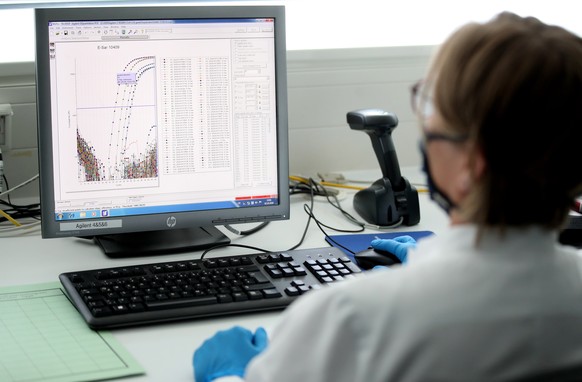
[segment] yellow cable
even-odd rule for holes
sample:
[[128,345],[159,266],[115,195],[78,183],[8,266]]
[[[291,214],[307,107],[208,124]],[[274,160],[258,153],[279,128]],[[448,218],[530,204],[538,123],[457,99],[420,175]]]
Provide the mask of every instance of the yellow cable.
[[309,184],[309,180],[306,178],[305,178],[298,176],[290,175],[289,178],[290,180],[294,180],[295,181]]
[[320,184],[326,186],[340,188],[352,189],[356,190],[360,190],[364,189],[364,187],[348,185],[322,181]]
[[[366,188],[364,187],[356,186],[344,184],[341,184],[330,182],[323,181],[319,183],[324,186],[340,188],[352,189],[357,190],[362,190]],[[289,178],[291,180],[304,183],[309,184],[309,179],[302,177],[294,175],[290,175]],[[421,193],[427,193],[429,189],[416,187],[418,192]]]
[[[362,190],[366,188],[364,187],[356,186],[343,184],[339,184],[330,182],[326,182],[324,181],[319,183],[322,185],[331,187],[344,188],[358,190]],[[417,186],[417,192],[422,193],[427,193],[429,189],[422,188],[418,188]]]
[[[323,186],[335,187],[340,188],[345,188],[358,190],[365,189],[362,187],[348,185],[329,182],[322,181],[322,182],[318,183]],[[310,183],[309,179],[303,177],[292,175],[291,174],[288,178],[294,181],[300,182],[308,184]]]
[[18,227],[22,225],[17,221],[14,219],[8,214],[2,210],[0,208],[0,215],[4,216],[4,217],[14,225]]

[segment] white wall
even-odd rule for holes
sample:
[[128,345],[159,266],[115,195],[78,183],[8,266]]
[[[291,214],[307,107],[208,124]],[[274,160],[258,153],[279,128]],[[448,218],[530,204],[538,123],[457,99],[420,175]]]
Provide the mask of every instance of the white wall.
[[423,76],[433,49],[429,47],[392,47],[388,48],[373,48],[297,51],[288,51],[290,162],[290,170],[294,173],[313,176],[318,172],[375,168],[379,166],[367,134],[350,129],[346,122],[346,112],[364,108],[378,108],[395,113],[401,122],[392,134],[401,166],[419,165],[420,160],[418,149],[419,131],[411,111],[409,89],[412,84]]
[[[11,104],[13,111],[11,134],[7,137],[11,142],[11,148],[2,145],[4,169],[10,187],[14,187],[38,173],[38,162],[36,124],[34,63],[29,61],[24,63],[16,63],[0,64],[0,104]],[[17,192],[15,196],[27,197],[33,195],[38,195],[38,183],[34,182]]]

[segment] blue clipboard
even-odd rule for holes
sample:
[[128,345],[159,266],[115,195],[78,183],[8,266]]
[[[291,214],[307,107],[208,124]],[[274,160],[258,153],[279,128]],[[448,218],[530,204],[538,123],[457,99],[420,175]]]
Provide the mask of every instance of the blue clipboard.
[[325,239],[329,244],[342,250],[350,259],[354,260],[353,253],[355,253],[366,249],[370,247],[370,242],[375,239],[392,239],[396,237],[406,235],[410,236],[416,240],[426,237],[434,235],[434,232],[430,231],[401,231],[397,232],[383,233],[360,234],[331,235]]

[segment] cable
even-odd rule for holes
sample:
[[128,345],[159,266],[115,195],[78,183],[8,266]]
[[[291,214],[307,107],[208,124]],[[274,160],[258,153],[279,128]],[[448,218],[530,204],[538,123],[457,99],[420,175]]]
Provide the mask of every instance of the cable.
[[311,194],[313,192],[315,196],[322,196],[326,197],[330,195],[336,195],[339,193],[335,190],[328,189],[322,186],[313,188],[312,183],[317,184],[313,179],[309,178],[310,179],[297,176],[291,176],[289,177],[294,183],[290,185],[290,195],[301,193]]
[[[311,216],[309,216],[304,229],[302,236],[297,244],[296,244],[287,250],[289,251],[293,250],[299,247],[303,242],[306,236],[311,220]],[[311,209],[313,209],[314,201],[314,192],[313,187],[310,187],[310,197]],[[310,182],[312,182],[312,179],[309,179]]]
[[[297,177],[288,177],[298,183],[290,186],[290,195],[301,193],[310,193],[311,197],[311,205],[313,208],[314,198],[313,187],[308,187],[306,190],[303,184],[304,179]],[[215,249],[232,246],[251,249],[268,253],[272,251],[257,247],[239,244],[227,243],[229,244],[222,244],[216,245],[205,250],[201,255],[200,259],[203,259],[207,253]],[[306,236],[310,224],[311,216],[308,219],[300,241],[289,249],[287,251],[293,250],[302,244]],[[265,222],[250,230],[251,232],[246,234],[253,233],[263,228],[269,222]],[[224,225],[228,230],[236,234],[243,234],[229,225]]]
[[[337,188],[343,188],[347,189],[360,190],[364,189],[364,187],[348,185],[346,184],[342,184],[335,182],[331,182],[323,181],[323,180],[319,183],[319,185]],[[294,181],[303,183],[305,184],[309,184],[309,180],[313,180],[310,178],[305,178],[300,176],[290,175],[289,179]]]
[[7,213],[4,210],[0,209],[0,215],[1,215],[7,219],[10,222],[14,225],[18,227],[22,225],[19,222],[13,218]]
[[[362,180],[346,179],[343,174],[339,173],[317,173],[317,176],[321,179],[321,184],[326,185],[333,187],[337,187],[354,189],[358,190],[366,188],[365,187],[351,186],[345,183],[373,184],[373,181],[366,180]],[[418,183],[411,183],[411,185],[416,187],[418,193],[428,193],[428,188],[426,184]]]
[[261,223],[255,227],[249,230],[243,231],[239,231],[232,227],[231,225],[225,224],[224,227],[234,234],[243,236],[245,235],[249,235],[257,232],[262,229],[267,225],[269,224],[269,220]]
[[322,227],[323,224],[314,216],[312,211],[308,209],[309,208],[305,205],[304,204],[304,209],[307,214],[311,216],[311,217],[316,223],[316,224],[320,230],[328,240],[332,242],[337,246],[348,251],[350,253],[354,254],[354,252],[350,249],[341,244],[336,241],[330,236],[325,231]]
[[[336,202],[331,201],[328,194],[327,198],[329,203],[336,208],[351,222],[359,226],[361,229],[355,230],[338,229],[325,224],[314,216],[313,209],[304,204],[304,210],[316,224],[320,230],[329,241],[333,242],[337,246],[342,248],[353,254],[354,252],[336,241],[330,236],[327,233],[323,228],[324,227],[331,229],[337,232],[343,232],[356,233],[364,231],[365,228],[386,229],[390,229],[395,228],[401,225],[403,221],[402,216],[395,224],[388,226],[378,226],[365,223],[359,221],[342,208],[338,198],[334,194],[332,196]],[[317,186],[317,182],[313,182]]]
[[[327,238],[336,244],[340,247],[346,248],[333,240],[325,231],[322,226],[337,232],[356,233],[362,232],[367,228],[383,230],[386,229],[392,229],[401,225],[403,221],[402,217],[394,224],[387,226],[381,226],[364,223],[358,220],[342,208],[337,196],[326,193],[325,188],[310,178],[309,181],[310,182],[309,187],[313,196],[317,194],[325,196],[330,204],[340,211],[350,222],[358,226],[359,228],[354,230],[342,229],[336,228],[325,224],[316,218],[313,212],[313,197],[312,197],[310,206],[304,205],[304,210],[309,216],[308,222],[301,241],[291,249],[294,249],[299,246],[302,242],[311,219],[315,221],[319,228]],[[333,202],[330,198],[334,198]]]
[[343,188],[357,190],[362,190],[366,188],[364,187],[347,185],[345,184],[341,184],[330,182],[323,181],[319,183],[322,185],[339,188]]
[[8,195],[8,202],[0,199],[0,204],[10,208],[0,208],[0,222],[2,221],[1,217],[15,226],[10,228],[0,228],[0,232],[13,232],[15,228],[18,229],[26,229],[32,225],[35,226],[35,223],[29,224],[22,224],[16,219],[29,218],[36,218],[40,216],[39,204],[33,204],[24,206],[16,205],[11,203],[9,193],[10,193],[30,183],[38,178],[38,174],[26,181],[13,188],[8,188],[8,183],[3,173],[4,184],[6,185],[7,189],[0,194],[0,196]]
[[[336,194],[331,193],[319,183],[310,178],[306,178],[295,176],[290,176],[289,179],[296,183],[290,184],[290,195],[303,194],[310,194],[310,205],[304,204],[304,210],[307,214],[308,218],[300,240],[294,245],[285,251],[291,251],[299,247],[304,241],[306,236],[312,219],[315,221],[318,227],[329,240],[333,242],[338,246],[347,250],[352,253],[352,251],[333,240],[325,231],[323,227],[339,232],[350,233],[356,233],[363,232],[365,228],[382,229],[390,229],[398,227],[403,221],[402,217],[395,224],[388,226],[378,226],[365,223],[359,221],[342,208],[339,200]],[[337,209],[352,223],[358,226],[358,229],[352,230],[336,228],[323,223],[315,217],[313,212],[315,196],[324,196],[331,205]],[[229,244],[220,244],[206,249],[201,256],[201,260],[209,252],[215,249],[231,246],[253,249],[267,253],[272,251],[257,247],[239,244],[227,243]],[[263,228],[269,222],[265,222],[250,230],[241,232],[228,225],[223,226],[230,231],[239,235],[251,234]],[[330,198],[334,198],[333,202]]]
[[224,247],[238,247],[256,250],[262,252],[266,253],[271,252],[271,251],[261,248],[247,245],[239,244],[227,243],[229,244],[219,244],[211,247],[205,250],[201,255],[200,260],[204,259],[204,256],[209,252],[215,249],[221,248]]
[[21,226],[17,226],[5,228],[0,228],[0,236],[6,233],[12,233],[17,232],[23,234],[27,233],[32,232],[30,229],[35,228],[40,226],[40,221],[35,221],[35,222],[24,224],[19,225]]
[[16,186],[1,193],[0,192],[0,197],[8,194],[26,185],[39,178],[39,176],[37,173],[36,175],[20,184]]
[[4,168],[2,152],[1,147],[0,150],[0,192],[4,192],[4,188],[8,189],[8,187],[5,183]]
[[[330,200],[328,195],[327,198],[329,203],[336,208],[350,221],[356,225],[361,226],[359,227],[374,229],[378,230],[393,229],[398,227],[404,222],[402,217],[395,223],[390,225],[384,226],[375,225],[366,223],[360,221],[354,217],[349,213],[342,208],[338,198],[334,195],[330,195],[335,199],[335,203]],[[359,232],[363,231],[363,228],[361,231],[357,231]]]
[[[2,174],[2,176],[6,190],[9,190],[10,188],[8,184],[8,181],[5,175],[6,174]],[[7,199],[10,204],[11,202],[10,195],[7,195]],[[3,192],[3,190],[0,186],[0,192]]]
[[[354,252],[342,245],[331,238],[323,228],[324,227],[331,229],[337,232],[356,233],[364,231],[364,227],[362,223],[360,223],[354,218],[346,211],[342,209],[338,198],[334,195],[331,196],[335,199],[335,203],[330,200],[330,195],[326,193],[326,197],[329,203],[337,209],[341,211],[343,215],[351,217],[350,221],[354,223],[360,227],[359,229],[355,230],[339,229],[328,225],[323,223],[318,219],[315,216],[313,212],[313,202],[311,206],[304,204],[304,211],[309,215],[309,220],[313,219],[316,224],[320,230],[328,240],[334,243],[338,246],[346,250],[351,253]],[[311,187],[319,191],[319,184],[312,179],[309,179]]]

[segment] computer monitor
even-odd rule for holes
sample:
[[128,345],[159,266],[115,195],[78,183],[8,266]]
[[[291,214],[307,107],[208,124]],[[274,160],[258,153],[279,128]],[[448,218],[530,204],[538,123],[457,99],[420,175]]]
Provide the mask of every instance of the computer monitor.
[[40,190],[43,238],[76,237],[94,237],[109,256],[157,254],[204,248],[230,241],[216,226],[287,219],[289,215],[286,61],[284,6],[185,6],[173,5],[153,7],[52,8],[36,10],[36,62]]

